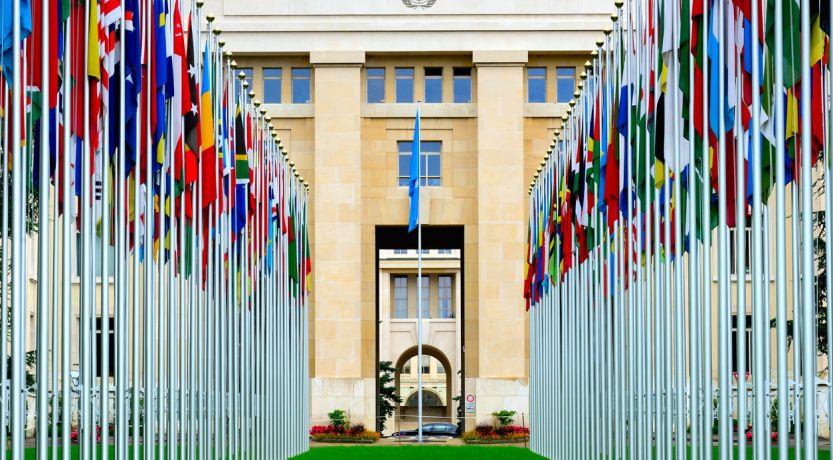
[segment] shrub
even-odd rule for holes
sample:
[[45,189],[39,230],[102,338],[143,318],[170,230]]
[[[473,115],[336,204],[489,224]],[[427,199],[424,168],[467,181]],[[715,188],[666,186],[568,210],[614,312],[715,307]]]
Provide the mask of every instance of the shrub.
[[514,421],[514,417],[517,413],[514,411],[502,410],[497,412],[493,412],[492,414],[498,422],[498,426],[509,426]]
[[475,428],[475,432],[483,436],[494,434],[494,430],[495,431],[493,426],[488,424],[478,424]]
[[370,440],[374,442],[380,438],[380,434],[376,432],[365,431],[363,424],[356,424],[348,430],[344,426],[324,425],[317,425],[312,427],[309,432],[311,437],[314,441],[327,440]]
[[337,409],[332,412],[328,413],[328,416],[330,420],[330,424],[335,427],[339,428],[346,429],[348,425],[348,422],[345,411]]
[[464,441],[515,440],[523,440],[529,438],[529,429],[525,427],[509,425],[500,427],[496,429],[487,424],[479,424],[474,430],[464,433],[462,437]]

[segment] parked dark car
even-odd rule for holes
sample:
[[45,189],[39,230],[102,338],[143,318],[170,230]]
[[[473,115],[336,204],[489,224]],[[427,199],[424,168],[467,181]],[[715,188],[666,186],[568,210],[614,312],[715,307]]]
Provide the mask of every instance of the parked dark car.
[[[460,426],[448,423],[431,423],[423,425],[423,437],[456,437],[460,436]],[[418,436],[418,431],[416,428],[411,430],[404,430],[400,432],[396,432],[391,435],[394,437],[414,437]]]

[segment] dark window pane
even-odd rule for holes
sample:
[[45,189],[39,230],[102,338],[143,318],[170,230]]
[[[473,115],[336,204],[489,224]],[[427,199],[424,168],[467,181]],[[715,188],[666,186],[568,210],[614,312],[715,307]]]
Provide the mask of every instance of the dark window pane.
[[245,76],[244,82],[245,81],[248,83],[250,91],[252,89],[253,79],[253,69],[251,68],[240,68],[237,70],[239,70],[238,74],[242,72]]
[[443,71],[444,70],[440,67],[426,67],[425,70],[425,76],[428,77],[430,76],[437,77],[437,76],[442,77]]
[[[412,149],[413,142],[409,141],[403,141],[398,143],[400,153],[407,152],[411,153]],[[424,141],[422,144],[425,145]]]
[[303,104],[310,103],[310,68],[292,68],[292,81],[293,103],[298,104]]
[[424,153],[441,153],[441,142],[430,141],[426,141],[421,143],[421,151]]
[[470,103],[472,99],[472,86],[471,77],[455,77],[453,86],[454,98],[454,103]]
[[528,96],[528,102],[533,103],[542,103],[546,102],[546,69],[541,67],[535,67],[533,68],[528,68],[528,80],[527,84]]
[[453,101],[456,103],[470,103],[472,99],[472,81],[471,79],[472,69],[469,67],[458,68],[453,69],[454,80],[453,83]]
[[395,70],[396,78],[396,82],[395,86],[396,90],[396,103],[412,103],[414,100],[414,68],[398,68]]
[[264,100],[265,103],[275,103],[273,104],[281,103],[281,95],[282,69],[278,68],[263,68],[263,78]]
[[425,103],[442,103],[442,80],[425,80]]
[[367,71],[367,103],[381,103],[385,102],[385,68],[369,68]]
[[573,98],[573,94],[575,90],[575,67],[558,67],[556,70],[556,101],[559,103],[568,103]]
[[546,102],[545,92],[546,90],[545,80],[536,80],[530,79],[528,85],[528,102],[533,103],[542,103]]
[[383,79],[375,79],[367,81],[367,103],[383,103],[385,100],[384,96],[385,90],[385,83]]
[[441,176],[441,163],[439,155],[428,155],[427,158],[427,176]]
[[406,177],[406,178],[410,176],[410,154],[400,154],[399,156],[398,175],[401,177]]
[[575,68],[573,67],[557,67],[556,72],[558,77],[575,77]]
[[412,103],[414,99],[413,94],[414,90],[413,86],[414,84],[413,79],[407,80],[397,79],[396,84],[396,103]]

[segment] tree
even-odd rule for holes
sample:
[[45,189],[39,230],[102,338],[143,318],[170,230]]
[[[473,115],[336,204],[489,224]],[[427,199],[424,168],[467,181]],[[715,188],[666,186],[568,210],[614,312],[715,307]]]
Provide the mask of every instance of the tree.
[[[32,185],[31,176],[26,175],[29,179],[26,184],[27,194],[25,198],[25,220],[24,225],[26,237],[37,233],[39,221],[39,197],[37,188]],[[8,174],[7,197],[2,186],[3,177],[7,175],[7,166],[0,160],[0,203],[5,203],[0,212],[0,220],[4,211],[7,215],[8,225],[5,230],[9,244],[11,244],[13,221],[12,206],[13,174]],[[35,384],[35,376],[32,372],[37,360],[37,351],[28,351],[24,359],[26,369],[25,386],[31,386]],[[9,300],[7,310],[7,330],[9,334],[4,340],[10,340],[12,315],[11,304]],[[0,244],[0,260],[1,262],[6,245]],[[8,365],[6,379],[11,379],[12,368]],[[13,288],[8,280],[7,280],[7,295]],[[10,268],[15,266],[9,253]],[[6,354],[7,362],[11,363],[11,357]],[[11,274],[11,269],[6,272]]]
[[401,397],[396,394],[396,388],[393,384],[396,370],[393,366],[392,362],[388,361],[381,361],[379,364],[379,396],[380,416],[378,424],[380,432],[385,430],[385,420],[394,413],[395,405],[402,402]]
[[[817,340],[816,347],[818,355],[828,355],[827,336],[827,315],[828,311],[827,292],[827,268],[826,253],[827,249],[825,224],[826,210],[813,211],[813,231],[814,291],[814,305],[816,305],[815,326],[817,333]],[[812,188],[814,197],[814,201],[825,196],[825,187],[823,175],[819,174],[813,181]],[[793,319],[786,320],[788,348],[792,345],[793,338]],[[777,319],[773,318],[770,324],[771,328],[776,328]],[[801,218],[795,212],[791,218]],[[824,158],[820,158],[819,163],[825,164]],[[800,289],[800,285],[796,284],[793,289]],[[797,193],[795,188],[793,193]]]

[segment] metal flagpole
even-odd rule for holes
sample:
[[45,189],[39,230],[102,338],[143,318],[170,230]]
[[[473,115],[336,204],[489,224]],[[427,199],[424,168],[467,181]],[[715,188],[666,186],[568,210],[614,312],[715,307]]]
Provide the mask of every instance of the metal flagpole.
[[[728,193],[735,193],[735,208],[736,214],[735,229],[735,276],[737,281],[735,285],[737,298],[735,322],[735,328],[737,348],[736,354],[738,438],[738,451],[745,457],[746,450],[747,410],[748,398],[747,377],[749,373],[747,367],[747,347],[751,348],[754,344],[747,344],[747,328],[749,324],[748,307],[746,292],[746,276],[748,269],[746,262],[747,247],[746,234],[746,212],[745,153],[746,147],[742,141],[743,136],[738,134],[735,138],[735,191],[727,190]],[[733,131],[741,134],[743,130],[739,117],[735,117]],[[740,79],[727,82],[735,86],[735,91],[739,94],[740,84]],[[738,56],[732,55],[726,57],[736,60]]]
[[126,158],[125,152],[126,94],[125,73],[126,69],[125,34],[127,21],[126,14],[122,14],[119,29],[119,123],[121,132],[119,137],[116,176],[116,243],[115,256],[116,272],[116,317],[117,359],[115,400],[116,406],[116,430],[115,451],[118,457],[124,458],[127,453],[127,408],[126,403],[127,387],[127,319],[126,298],[128,290],[127,263],[125,244],[125,229],[127,225],[126,210],[127,204],[125,180]]
[[[418,313],[417,330],[418,343],[417,347],[418,367],[418,442],[423,443],[423,393],[422,360],[423,326],[422,295],[422,221],[418,208],[417,210],[418,250],[417,249],[418,261],[417,292],[418,298],[417,307]],[[421,139],[420,134],[422,126],[418,126],[418,131],[415,138],[418,159],[416,192],[418,204],[421,191]],[[418,100],[417,114],[418,118],[421,104]]]
[[[827,184],[833,188],[833,171],[831,171],[833,164],[829,159],[829,155],[833,152],[833,103],[831,103],[829,110],[827,122],[827,149],[825,153],[826,164],[824,166],[828,173],[829,178]],[[828,92],[827,97],[833,97],[833,60],[828,59],[828,84],[827,88]],[[826,187],[825,215],[829,216],[833,206],[833,193],[830,192],[831,188]],[[828,414],[833,414],[833,398],[829,391],[833,391],[833,373],[828,372],[831,384],[828,391]],[[827,328],[828,350],[833,350],[833,323],[827,320]],[[828,236],[827,243],[827,267],[830,267],[833,263],[831,252],[833,252],[833,244]],[[828,56],[833,56],[833,39],[828,36]],[[827,286],[833,285],[833,273],[828,268],[827,273]],[[833,216],[826,230],[828,235],[833,234]],[[828,24],[833,24],[833,8],[829,8],[829,13]],[[828,427],[828,438],[833,432]]]
[[[58,261],[59,247],[59,189],[58,170],[59,166],[57,163],[58,155],[56,150],[56,164],[54,164],[55,177],[52,190],[53,197],[52,228],[52,291],[51,346],[50,354],[51,366],[51,414],[50,435],[51,459],[57,460],[58,450],[58,433],[59,381],[58,373],[59,365],[58,356],[60,327],[59,322],[59,276],[64,276],[63,272],[59,275],[59,265]],[[54,115],[50,113],[49,120],[57,125],[57,109]],[[2,383],[0,383],[0,400],[2,400]],[[5,236],[5,225],[1,233]],[[0,241],[5,242],[5,238],[0,238]],[[55,136],[57,142],[57,132]],[[3,279],[7,279],[4,275]]]
[[[730,415],[731,390],[729,379],[730,370],[729,317],[731,308],[729,294],[729,264],[728,257],[719,258],[719,300],[718,304],[719,312],[718,328],[719,332],[718,358],[719,364],[719,389],[720,399],[719,426],[720,431],[719,442],[721,460],[729,459],[731,438]],[[726,186],[727,186],[725,163],[726,165],[725,112],[724,104],[726,91],[724,77],[718,79],[719,120],[718,137],[718,190],[720,190],[718,212],[719,217],[718,238],[718,254],[726,256],[729,252],[728,241]],[[725,27],[725,7],[724,2],[719,0],[716,22],[722,32]],[[719,56],[717,65],[723,70],[725,60],[725,51],[724,46],[719,46]]]
[[[690,393],[689,415],[690,419],[691,435],[690,443],[691,449],[691,458],[700,458],[700,436],[701,424],[699,420],[701,407],[700,390],[700,364],[701,336],[699,332],[702,326],[700,322],[701,314],[699,272],[696,267],[699,257],[696,231],[695,214],[697,185],[695,172],[697,168],[695,150],[696,146],[695,121],[695,111],[694,104],[689,101],[689,110],[688,131],[689,135],[688,170],[687,183],[688,187],[687,204],[687,231],[689,244],[688,265],[689,353],[689,375],[688,386]],[[688,87],[694,89],[695,85],[694,66],[689,66],[689,74],[683,78],[688,78]],[[689,5],[689,17],[684,19],[690,22],[694,19],[692,10]],[[688,54],[687,59],[692,60],[690,50],[682,50]],[[711,433],[703,433],[702,437],[711,436]]]
[[[70,186],[70,160],[71,150],[70,141],[71,137],[69,129],[65,129],[63,139],[63,199],[64,207],[62,221],[62,292],[61,296],[62,312],[61,345],[62,361],[62,456],[64,460],[70,460],[70,430],[72,404],[70,359],[71,347],[71,329],[72,307],[71,284],[72,238],[70,234],[72,217],[75,207],[73,192]],[[71,63],[71,55],[72,31],[71,21],[66,21],[64,60],[63,74],[68,76]],[[71,109],[70,86],[67,81],[63,81],[63,126],[69,126]],[[7,251],[4,251],[3,271],[7,266]],[[7,302],[5,293],[2,302]],[[3,188],[7,188],[4,180]],[[8,226],[4,223],[4,231]],[[4,213],[3,219],[8,220]],[[8,196],[5,190],[3,196]]]
[[[703,129],[701,169],[702,188],[701,201],[701,220],[703,228],[701,280],[702,298],[701,303],[703,332],[702,336],[703,344],[703,377],[702,382],[704,386],[703,397],[704,401],[702,458],[712,457],[714,410],[712,352],[713,337],[712,328],[713,313],[714,309],[712,292],[711,247],[712,232],[711,223],[711,176],[710,171],[712,154],[710,150],[709,139],[709,78],[703,78],[702,89],[702,107]],[[709,25],[709,2],[703,2],[703,24]],[[705,58],[706,51],[702,49],[703,57],[703,75],[709,75],[709,59]],[[710,27],[703,27],[701,40],[707,43]]]
[[[38,352],[37,367],[37,451],[39,460],[45,460],[48,454],[47,449],[48,435],[47,426],[48,382],[46,377],[48,372],[47,339],[48,303],[48,277],[47,273],[49,252],[48,233],[49,181],[50,159],[48,142],[40,142],[39,181],[39,221],[42,226],[38,233],[38,282],[37,347]],[[41,0],[42,27],[41,74],[42,95],[50,95],[49,35],[48,18],[50,17],[48,0]],[[49,139],[50,118],[46,110],[47,116],[41,124],[41,139]],[[51,283],[55,283],[54,275]],[[0,381],[5,379],[4,373]],[[5,356],[5,346],[2,351]],[[1,446],[5,450],[5,443]],[[55,310],[53,302],[53,315]]]
[[[12,6],[13,22],[13,33],[12,44],[13,54],[12,107],[12,164],[14,168],[12,186],[12,261],[19,264],[23,259],[25,245],[23,216],[25,212],[23,190],[23,183],[26,177],[23,168],[23,158],[20,134],[22,126],[22,93],[21,68],[18,64],[21,58],[21,47],[20,0],[13,0]],[[25,382],[23,382],[25,343],[24,317],[25,313],[24,296],[24,274],[22,270],[12,270],[12,304],[11,329],[12,333],[10,403],[12,460],[23,460],[25,411],[23,395]]]
[[811,98],[805,96],[811,94],[810,57],[810,0],[801,0],[801,95],[801,133],[801,180],[800,184],[801,202],[801,243],[801,294],[802,306],[801,315],[803,326],[802,333],[803,345],[803,405],[806,422],[804,434],[804,441],[807,451],[806,458],[815,459],[817,439],[816,388],[816,339],[815,320],[816,308],[813,295],[813,286],[815,279],[813,252],[813,222],[814,214],[812,204],[811,139],[812,131]]
[[[10,284],[6,281],[0,284],[0,290],[2,309],[0,313],[0,331],[2,347],[2,353],[0,353],[0,401],[5,407],[0,413],[0,445],[6,446],[9,429],[7,417],[8,406],[10,402],[9,382],[7,378],[9,374],[8,369],[9,362],[7,353],[10,346],[8,329],[9,317],[9,307],[8,303]],[[8,274],[10,243],[11,238],[8,217],[10,213],[9,208],[11,201],[6,198],[2,202],[3,223],[1,231],[3,248],[2,255],[2,280],[9,280]],[[8,197],[9,169],[9,123],[4,123],[4,134],[2,155],[3,159],[3,172],[2,185],[3,197]],[[9,109],[10,90],[7,83],[4,89],[4,113],[11,113]]]
[[[752,269],[752,285],[753,325],[754,339],[753,343],[754,355],[753,360],[754,396],[753,439],[755,446],[754,450],[756,457],[765,456],[766,432],[767,398],[769,394],[769,383],[765,376],[767,366],[763,335],[769,334],[768,313],[763,302],[763,259],[761,234],[762,218],[761,149],[761,127],[760,122],[761,96],[759,91],[752,91],[751,150],[752,182]],[[760,59],[759,52],[760,44],[757,39],[752,39],[752,88],[760,88]],[[760,11],[758,2],[752,2],[751,22],[752,37],[758,37]],[[745,200],[742,208],[746,209]]]

